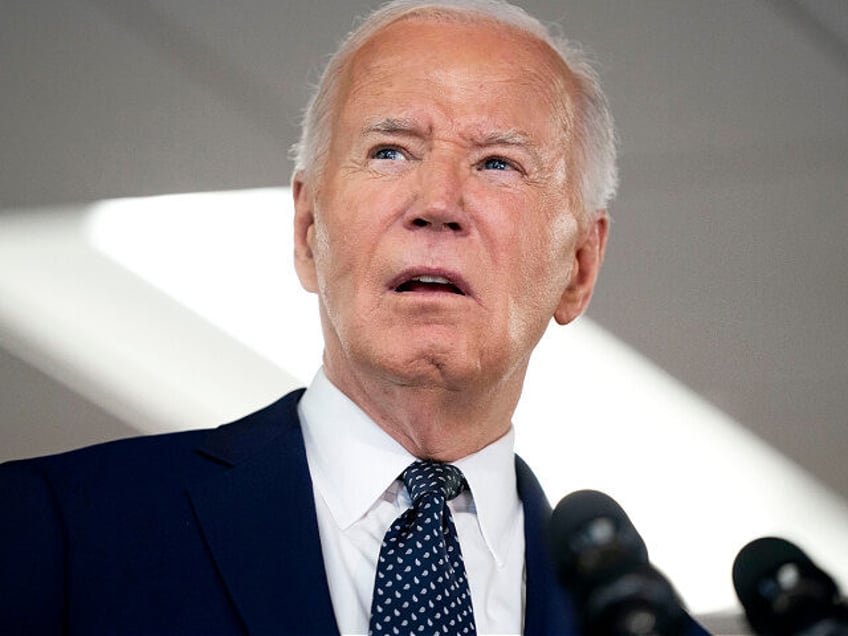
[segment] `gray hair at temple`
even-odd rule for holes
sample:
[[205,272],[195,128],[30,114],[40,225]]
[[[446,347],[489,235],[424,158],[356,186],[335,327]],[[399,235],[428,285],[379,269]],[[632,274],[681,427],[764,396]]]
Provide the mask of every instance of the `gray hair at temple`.
[[502,24],[518,29],[545,42],[559,54],[576,79],[577,94],[567,96],[576,111],[573,135],[564,132],[564,143],[575,142],[570,150],[577,153],[581,176],[579,186],[580,199],[585,209],[591,212],[606,209],[610,200],[614,197],[618,183],[616,160],[616,139],[612,115],[595,71],[579,46],[554,32],[522,9],[502,0],[394,0],[372,13],[347,36],[330,59],[308,104],[302,121],[301,138],[292,150],[296,171],[302,171],[315,178],[319,178],[332,133],[332,124],[341,75],[350,59],[367,40],[384,27],[401,19],[418,16],[434,17],[445,20]]

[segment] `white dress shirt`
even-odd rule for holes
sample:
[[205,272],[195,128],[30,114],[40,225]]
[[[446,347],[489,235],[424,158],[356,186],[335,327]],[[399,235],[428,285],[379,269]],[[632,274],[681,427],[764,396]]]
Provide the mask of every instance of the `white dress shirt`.
[[[320,369],[298,406],[313,485],[321,545],[336,622],[342,634],[367,634],[376,564],[384,534],[396,518],[411,505],[406,489],[398,477],[414,458],[327,379]],[[523,626],[524,592],[524,554],[523,509],[517,494],[514,464],[514,433],[512,429],[504,436],[478,452],[452,463],[464,473],[470,488],[449,503],[454,518],[468,576],[478,634],[520,634]]]

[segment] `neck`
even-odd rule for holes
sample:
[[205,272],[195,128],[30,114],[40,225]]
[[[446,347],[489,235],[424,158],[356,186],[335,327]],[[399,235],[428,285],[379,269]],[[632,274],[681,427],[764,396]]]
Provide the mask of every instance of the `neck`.
[[493,385],[483,386],[470,385],[459,388],[428,384],[419,384],[371,373],[342,373],[324,357],[327,378],[369,415],[381,428],[417,458],[446,462],[454,461],[478,451],[507,433],[511,425],[511,418],[519,397],[526,367]]

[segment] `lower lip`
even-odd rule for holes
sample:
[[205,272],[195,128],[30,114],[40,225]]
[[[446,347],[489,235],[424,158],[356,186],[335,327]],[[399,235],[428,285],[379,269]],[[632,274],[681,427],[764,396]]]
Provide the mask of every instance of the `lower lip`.
[[423,302],[431,301],[436,302],[443,302],[453,300],[466,300],[468,296],[448,291],[432,290],[410,290],[402,292],[396,292],[392,295],[400,299],[405,299],[410,301]]

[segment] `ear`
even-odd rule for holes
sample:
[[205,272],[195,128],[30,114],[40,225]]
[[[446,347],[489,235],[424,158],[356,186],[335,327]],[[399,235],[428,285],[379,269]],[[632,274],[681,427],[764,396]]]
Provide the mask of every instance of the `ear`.
[[584,312],[590,301],[603,259],[607,240],[609,224],[609,218],[605,210],[598,210],[590,220],[588,225],[579,239],[575,252],[572,275],[568,285],[561,298],[554,315],[555,320],[562,325],[568,324]]
[[313,187],[309,186],[302,171],[298,171],[294,176],[292,182],[292,190],[295,211],[294,220],[294,261],[295,269],[302,286],[306,290],[314,293],[318,292],[317,277],[313,251],[315,227]]

